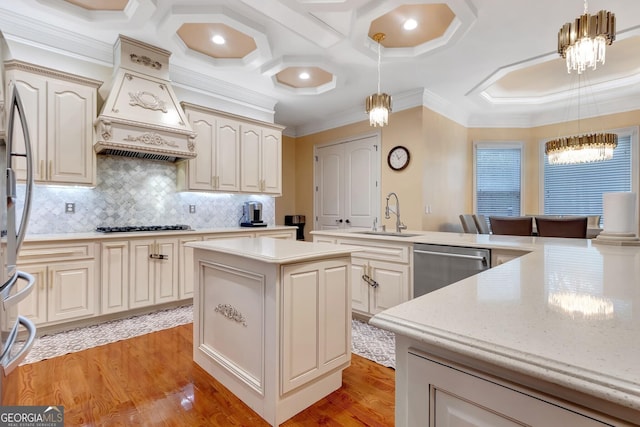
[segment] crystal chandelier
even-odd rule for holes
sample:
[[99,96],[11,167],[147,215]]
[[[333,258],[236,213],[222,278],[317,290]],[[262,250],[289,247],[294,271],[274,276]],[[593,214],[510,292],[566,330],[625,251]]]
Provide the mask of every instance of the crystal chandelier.
[[379,126],[381,127],[388,124],[388,117],[391,110],[391,96],[385,93],[381,93],[380,88],[380,78],[381,50],[380,42],[385,38],[385,33],[377,33],[373,35],[373,39],[378,43],[378,76],[377,93],[371,95],[366,98],[366,111],[369,116],[370,125],[375,127]]
[[613,152],[617,145],[618,135],[611,133],[595,133],[591,134],[577,136],[563,137],[548,141],[545,145],[545,154],[547,154],[549,164],[572,164],[594,162],[608,160],[613,158]]
[[606,46],[612,44],[615,39],[615,14],[608,11],[602,10],[593,16],[588,13],[587,0],[584,0],[584,14],[575,19],[575,23],[565,23],[558,32],[558,52],[566,61],[567,69],[570,74],[572,70],[582,73],[587,67],[595,69],[598,63],[605,64],[605,58]]

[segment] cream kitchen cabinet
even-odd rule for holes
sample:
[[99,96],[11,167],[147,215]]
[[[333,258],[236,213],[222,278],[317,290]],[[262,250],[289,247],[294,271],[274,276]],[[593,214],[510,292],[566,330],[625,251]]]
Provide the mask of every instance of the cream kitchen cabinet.
[[268,194],[280,195],[282,191],[281,177],[282,173],[282,143],[281,128],[273,128],[260,125],[242,124],[240,142],[241,150],[241,191],[257,194],[261,193]]
[[129,287],[129,308],[138,308],[178,300],[178,254],[179,242],[177,238],[159,238],[157,239],[134,239],[130,240]]
[[101,314],[115,313],[128,310],[129,294],[129,240],[124,240],[112,241],[110,240],[101,242]]
[[327,236],[313,235],[314,242],[327,242],[359,247],[362,250],[352,253],[351,281],[352,291],[352,308],[355,313],[368,317],[406,301],[410,299],[412,286],[412,244],[408,243],[384,242],[368,239],[353,239],[339,238],[333,239]]
[[182,103],[189,122],[197,134],[196,141],[197,158],[179,163],[178,168],[178,187],[185,190],[238,192],[240,188],[240,122],[225,116],[216,111],[190,104]]
[[463,425],[468,426],[573,426],[596,426],[629,425],[593,412],[588,409],[571,404],[523,387],[448,361],[434,357],[409,347],[407,358],[409,376],[406,380],[408,385],[407,393],[397,405],[401,405],[401,418],[396,420],[396,425],[443,427]]
[[19,303],[19,312],[33,320],[36,325],[41,326],[90,317],[97,313],[97,302],[95,288],[97,282],[94,243],[78,243],[57,245],[47,244],[24,244],[18,259],[18,268],[33,275],[36,281],[33,290],[29,296]]
[[[18,88],[23,105],[31,140],[33,155],[34,179],[36,183],[46,183],[76,185],[95,185],[96,169],[96,157],[93,147],[94,138],[93,121],[97,113],[97,90],[101,82],[17,61],[7,61],[5,65],[6,96],[11,96],[13,86]],[[17,159],[14,167],[18,179],[24,179],[26,175],[26,164],[23,159]],[[24,142],[21,130],[15,130],[14,139],[18,151],[24,150]]]
[[185,243],[200,241],[204,238],[200,236],[195,236],[191,237],[183,237],[179,238],[179,254],[178,265],[179,275],[178,298],[182,300],[183,299],[193,298],[194,294],[194,288],[195,278],[193,264],[193,248],[185,246]]

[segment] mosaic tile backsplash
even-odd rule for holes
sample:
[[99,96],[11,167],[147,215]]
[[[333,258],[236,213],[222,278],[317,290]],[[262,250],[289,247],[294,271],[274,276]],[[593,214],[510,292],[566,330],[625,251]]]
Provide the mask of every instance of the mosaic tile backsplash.
[[[98,155],[97,160],[97,186],[93,188],[34,185],[33,200],[27,234],[69,233],[93,231],[99,226],[159,225],[186,224],[195,229],[230,227],[238,227],[242,214],[242,206],[245,201],[260,201],[263,206],[263,220],[269,225],[275,225],[275,200],[272,196],[184,192],[178,192],[176,186],[177,169],[175,164],[164,162],[129,158],[125,157]],[[65,203],[75,203],[75,213],[65,213]],[[189,205],[196,205],[196,213],[189,213]],[[24,194],[24,185],[18,185],[18,194]],[[22,200],[18,200],[18,215],[21,215]]]

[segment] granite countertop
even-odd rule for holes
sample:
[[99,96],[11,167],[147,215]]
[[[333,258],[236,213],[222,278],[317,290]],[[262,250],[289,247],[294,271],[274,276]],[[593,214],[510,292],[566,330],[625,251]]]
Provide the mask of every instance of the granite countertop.
[[215,252],[219,252],[273,264],[285,264],[294,262],[350,255],[353,252],[361,249],[344,245],[336,245],[324,243],[317,243],[288,240],[265,237],[259,237],[254,239],[238,238],[223,239],[210,241],[187,242],[186,246]]
[[530,252],[522,256],[446,287],[396,306],[374,316],[369,323],[435,347],[573,390],[638,411],[640,405],[640,247],[593,244],[592,240],[406,231],[419,235],[411,237],[373,236],[341,231],[319,231],[312,234],[342,238],[371,238],[380,241],[432,243],[446,245],[518,250]]
[[147,238],[164,236],[169,237],[174,236],[211,234],[222,233],[237,233],[241,232],[245,233],[265,231],[272,231],[298,229],[294,226],[277,226],[257,227],[226,227],[203,229],[182,230],[137,232],[116,232],[106,233],[100,232],[70,233],[48,234],[28,234],[25,238],[25,242],[37,242],[41,243],[52,242],[58,242],[78,240],[94,240],[132,238],[143,237]]

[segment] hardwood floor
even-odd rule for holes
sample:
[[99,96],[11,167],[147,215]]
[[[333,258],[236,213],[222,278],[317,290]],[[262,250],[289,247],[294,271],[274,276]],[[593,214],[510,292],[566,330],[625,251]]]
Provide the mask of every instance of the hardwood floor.
[[[192,361],[192,323],[19,367],[4,382],[3,405],[64,405],[65,426],[269,426],[264,420]],[[351,366],[343,372],[343,384],[341,388],[284,423],[282,426],[394,426],[394,409],[395,371],[353,354]]]

